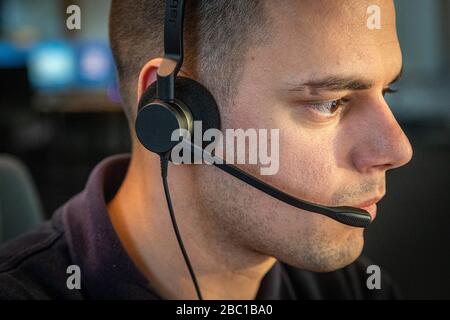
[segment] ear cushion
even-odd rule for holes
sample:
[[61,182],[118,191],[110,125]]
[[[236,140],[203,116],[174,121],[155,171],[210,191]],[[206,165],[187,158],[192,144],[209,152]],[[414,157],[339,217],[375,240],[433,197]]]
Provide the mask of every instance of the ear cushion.
[[[178,100],[185,104],[191,111],[194,121],[202,121],[202,134],[207,130],[212,128],[220,130],[220,115],[216,101],[210,92],[202,85],[196,81],[185,77],[177,77],[175,83],[175,94],[176,100]],[[155,83],[149,87],[142,96],[138,106],[139,110],[153,101],[156,97],[156,83]]]

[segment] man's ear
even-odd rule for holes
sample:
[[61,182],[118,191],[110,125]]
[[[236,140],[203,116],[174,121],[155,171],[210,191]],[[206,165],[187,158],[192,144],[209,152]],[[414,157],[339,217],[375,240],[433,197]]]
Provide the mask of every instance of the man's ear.
[[157,80],[157,71],[161,64],[163,60],[162,58],[155,58],[145,64],[143,68],[142,68],[139,76],[138,91],[137,95],[138,101],[140,100],[145,90]]

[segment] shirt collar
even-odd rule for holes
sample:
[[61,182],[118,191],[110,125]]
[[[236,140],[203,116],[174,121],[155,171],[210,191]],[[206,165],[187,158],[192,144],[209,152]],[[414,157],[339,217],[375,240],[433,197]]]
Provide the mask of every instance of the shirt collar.
[[[59,209],[65,231],[72,260],[82,271],[82,289],[91,299],[161,299],[150,288],[146,279],[130,258],[117,235],[109,218],[106,204],[110,201],[118,190],[125,177],[130,161],[130,155],[124,154],[110,157],[99,163],[91,173],[84,190]],[[262,280],[256,299],[260,300],[287,299],[292,298],[293,293],[282,264],[277,262]]]

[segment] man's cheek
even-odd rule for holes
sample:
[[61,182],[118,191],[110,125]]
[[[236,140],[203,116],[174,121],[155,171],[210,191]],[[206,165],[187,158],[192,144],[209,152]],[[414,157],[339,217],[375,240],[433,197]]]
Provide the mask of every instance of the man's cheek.
[[336,171],[334,164],[333,152],[330,148],[326,148],[325,143],[316,139],[285,139],[280,150],[280,172],[289,184],[294,188],[303,190],[303,188],[312,192],[319,191],[322,193],[323,186],[334,187],[333,178]]

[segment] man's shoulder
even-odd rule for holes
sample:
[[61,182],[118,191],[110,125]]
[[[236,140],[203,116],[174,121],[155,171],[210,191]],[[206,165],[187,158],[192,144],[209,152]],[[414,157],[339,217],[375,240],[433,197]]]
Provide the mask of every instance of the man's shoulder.
[[67,267],[71,265],[71,260],[63,228],[59,224],[57,217],[55,217],[51,220],[41,225],[34,230],[23,235],[18,238],[6,243],[0,247],[0,299],[51,299],[60,294],[60,288],[65,286],[67,275],[66,273]]
[[399,290],[387,272],[382,268],[377,268],[378,266],[365,256],[362,256],[354,262],[346,267],[333,272],[323,273],[310,272],[286,265],[284,266],[290,282],[299,299],[324,299],[377,300],[400,299]]
[[56,243],[58,239],[61,239],[63,235],[63,230],[61,230],[54,225],[54,220],[48,221],[40,225],[33,230],[19,237],[4,244],[0,248],[0,274],[2,274],[16,268],[24,263],[27,263],[46,254]]

